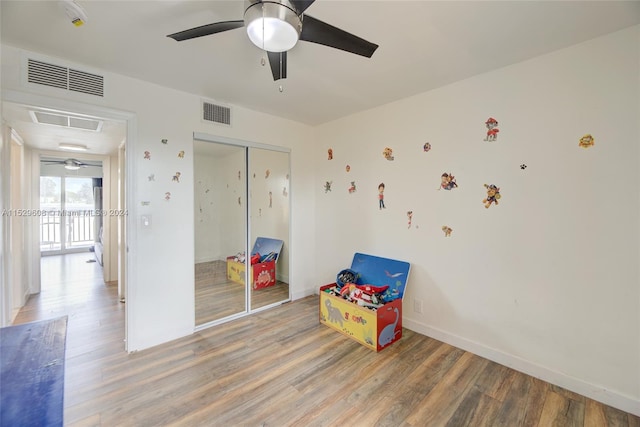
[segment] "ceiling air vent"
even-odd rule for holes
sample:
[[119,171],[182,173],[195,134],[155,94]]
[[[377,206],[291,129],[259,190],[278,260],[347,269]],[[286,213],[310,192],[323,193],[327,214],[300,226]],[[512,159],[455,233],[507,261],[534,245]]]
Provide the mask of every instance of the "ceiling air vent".
[[28,82],[82,93],[102,97],[104,96],[104,77],[102,76],[81,71],[32,59],[28,59],[27,67],[28,71]]
[[204,101],[203,104],[203,120],[220,124],[231,125],[231,108],[211,103]]

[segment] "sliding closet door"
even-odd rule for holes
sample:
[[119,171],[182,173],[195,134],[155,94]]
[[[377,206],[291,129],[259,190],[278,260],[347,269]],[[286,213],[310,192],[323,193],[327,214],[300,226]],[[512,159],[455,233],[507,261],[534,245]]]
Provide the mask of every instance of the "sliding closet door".
[[246,172],[247,158],[247,147],[194,140],[194,180],[195,284],[195,324],[198,326],[236,316],[247,312],[247,289],[244,259],[247,255],[247,176]]
[[249,240],[255,252],[259,252],[261,257],[269,259],[275,257],[275,265],[264,264],[253,268],[259,272],[254,272],[254,279],[250,289],[250,304],[251,310],[263,308],[290,300],[289,280],[290,216],[290,153],[269,149],[250,147],[249,151],[250,225]]

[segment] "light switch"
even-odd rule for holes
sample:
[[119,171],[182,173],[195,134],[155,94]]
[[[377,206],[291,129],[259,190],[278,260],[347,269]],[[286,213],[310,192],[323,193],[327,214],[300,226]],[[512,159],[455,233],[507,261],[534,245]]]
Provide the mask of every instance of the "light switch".
[[152,219],[151,215],[142,215],[141,218],[141,228],[146,229],[147,229],[151,228],[152,220]]

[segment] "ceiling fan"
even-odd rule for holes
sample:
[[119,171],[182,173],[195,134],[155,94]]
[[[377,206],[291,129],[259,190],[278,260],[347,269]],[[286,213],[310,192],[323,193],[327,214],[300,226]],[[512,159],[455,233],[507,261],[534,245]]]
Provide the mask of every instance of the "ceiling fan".
[[254,44],[267,53],[274,80],[287,78],[287,52],[300,40],[320,44],[370,58],[379,46],[305,14],[306,9],[316,0],[245,0],[244,20],[225,21],[213,23],[178,32],[167,36],[177,41],[182,41],[218,33],[239,28],[245,26],[250,39]]
[[87,163],[71,158],[66,159],[54,160],[55,159],[42,160],[41,163],[51,165],[55,164],[59,164],[64,165],[65,169],[70,170],[77,170],[84,167],[100,167],[103,165],[100,163]]

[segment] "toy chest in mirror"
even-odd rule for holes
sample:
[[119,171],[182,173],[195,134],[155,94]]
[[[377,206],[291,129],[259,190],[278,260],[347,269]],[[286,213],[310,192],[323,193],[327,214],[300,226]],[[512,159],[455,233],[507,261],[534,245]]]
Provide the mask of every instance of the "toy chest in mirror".
[[[356,253],[351,264],[351,268],[341,271],[335,283],[325,285],[320,288],[320,322],[334,329],[376,351],[380,351],[400,339],[402,335],[402,302],[410,271],[410,264],[406,262],[364,254]],[[342,282],[342,277],[353,279],[356,283]]]
[[281,240],[262,237],[257,237],[249,258],[242,253],[232,256],[226,257],[227,271],[227,278],[231,281],[242,284],[245,284],[245,274],[246,264],[250,263],[250,269],[249,276],[251,281],[251,285],[254,290],[265,288],[276,284],[276,264],[283,246],[283,241]]

